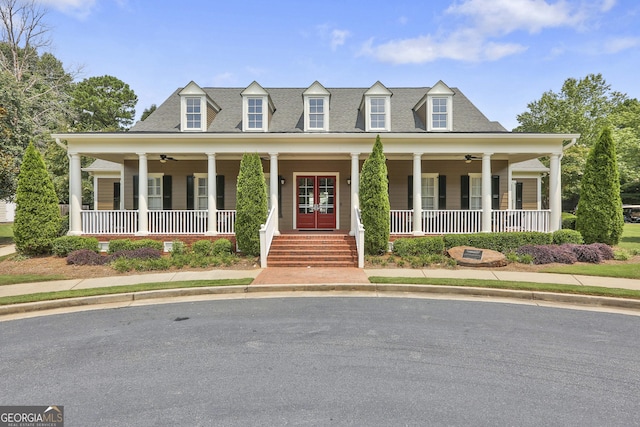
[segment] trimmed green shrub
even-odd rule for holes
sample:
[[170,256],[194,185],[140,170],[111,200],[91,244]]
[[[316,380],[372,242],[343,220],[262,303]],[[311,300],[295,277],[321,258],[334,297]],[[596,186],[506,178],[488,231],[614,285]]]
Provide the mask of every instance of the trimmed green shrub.
[[187,248],[186,244],[182,241],[177,240],[172,242],[171,257],[174,258],[187,253]]
[[383,151],[383,146],[378,134],[370,156],[363,163],[359,188],[359,195],[362,224],[365,230],[365,253],[376,255],[386,252],[390,234],[390,224],[389,220],[390,208],[388,193],[388,176],[385,157]]
[[564,213],[563,211],[562,216],[562,229],[566,229],[575,230],[576,215],[575,215],[568,213]]
[[59,257],[65,257],[75,250],[86,249],[98,253],[99,251],[99,244],[98,239],[94,237],[72,236],[65,236],[54,239],[52,247],[52,253]]
[[394,241],[393,249],[393,253],[401,257],[412,256],[416,256],[428,254],[444,254],[444,241],[442,237],[438,236],[428,236],[430,237],[406,238],[401,238]]
[[109,241],[108,253],[111,254],[122,251],[129,250],[133,250],[134,248],[131,239],[117,239]]
[[16,248],[19,253],[25,255],[51,254],[54,239],[58,237],[62,221],[58,205],[58,199],[52,182],[41,155],[31,142],[25,152],[18,177],[18,181],[16,193],[16,208],[13,231]]
[[266,222],[268,213],[267,192],[261,161],[257,153],[251,154],[245,153],[241,161],[237,184],[236,221],[235,227],[237,244],[240,251],[249,256],[258,256],[260,252],[260,226]]
[[233,247],[231,243],[228,239],[223,238],[221,239],[217,239],[213,244],[213,254],[216,255],[228,255],[233,253]]
[[209,240],[198,240],[191,245],[191,248],[194,254],[205,257],[214,255],[214,243]]
[[582,236],[579,231],[568,229],[562,229],[556,231],[552,233],[552,237],[553,243],[559,245],[567,243],[578,244],[582,244],[583,240]]
[[163,243],[159,241],[151,239],[142,239],[138,240],[124,239],[116,239],[110,241],[109,244],[108,253],[111,254],[122,251],[130,251],[142,248],[151,248],[162,252],[164,248],[163,247]]
[[611,129],[607,127],[602,131],[598,140],[589,153],[581,182],[580,197],[577,208],[576,230],[580,231],[586,243],[604,243],[610,245],[616,245],[621,237],[624,225],[621,196],[620,195],[620,183],[615,146],[612,136]]
[[514,251],[525,245],[546,245],[552,243],[552,236],[550,233],[534,232],[509,232],[507,233],[485,233],[463,234],[450,234],[444,236],[444,242],[446,250],[458,246],[468,246],[493,250],[505,253],[510,251]]

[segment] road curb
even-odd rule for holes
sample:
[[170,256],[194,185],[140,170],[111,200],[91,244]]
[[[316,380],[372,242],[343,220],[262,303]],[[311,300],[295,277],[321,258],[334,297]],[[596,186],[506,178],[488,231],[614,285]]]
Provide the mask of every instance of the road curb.
[[306,284],[221,286],[154,290],[109,295],[72,298],[0,306],[0,316],[6,315],[94,305],[100,305],[166,298],[174,298],[194,296],[237,294],[283,294],[283,296],[293,296],[297,293],[318,292],[338,292],[342,294],[350,292],[369,292],[373,295],[383,294],[405,294],[408,298],[412,295],[423,294],[499,298],[569,304],[581,306],[616,308],[640,310],[640,300],[609,297],[517,290],[466,287],[426,285],[389,284]]

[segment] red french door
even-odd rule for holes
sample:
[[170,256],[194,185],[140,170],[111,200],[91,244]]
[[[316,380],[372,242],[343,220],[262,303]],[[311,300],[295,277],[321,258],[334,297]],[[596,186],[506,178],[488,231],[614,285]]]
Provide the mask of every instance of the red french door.
[[296,180],[297,196],[297,208],[296,227],[299,229],[332,229],[336,228],[336,207],[335,203],[336,187],[336,176],[298,176]]

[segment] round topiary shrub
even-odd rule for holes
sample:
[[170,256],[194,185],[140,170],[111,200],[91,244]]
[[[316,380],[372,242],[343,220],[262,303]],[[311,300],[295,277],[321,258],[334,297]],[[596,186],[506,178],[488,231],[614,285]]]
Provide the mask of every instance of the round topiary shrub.
[[213,244],[213,254],[217,256],[220,255],[228,255],[232,253],[233,248],[231,242],[227,239],[224,238],[216,240]]
[[577,244],[583,244],[583,239],[581,233],[575,230],[567,229],[563,229],[555,231],[552,235],[553,243],[557,245],[561,245],[566,243]]
[[191,245],[191,248],[194,254],[201,256],[212,256],[214,253],[214,243],[209,240],[198,240]]
[[72,236],[65,236],[54,239],[52,247],[52,253],[59,257],[65,257],[75,250],[86,249],[98,253],[99,251],[99,244],[98,239],[94,237]]

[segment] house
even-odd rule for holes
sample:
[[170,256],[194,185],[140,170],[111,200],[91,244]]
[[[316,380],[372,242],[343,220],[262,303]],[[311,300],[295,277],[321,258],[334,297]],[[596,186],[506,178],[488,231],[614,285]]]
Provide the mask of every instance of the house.
[[6,201],[0,200],[0,223],[10,222],[14,222],[15,212],[15,203]]
[[[266,259],[273,236],[293,231],[335,230],[357,237],[362,235],[358,214],[359,174],[378,134],[381,138],[387,160],[391,209],[390,222],[393,236],[523,230],[547,232],[557,230],[561,225],[560,162],[564,150],[576,142],[578,134],[509,133],[502,125],[486,118],[461,91],[440,81],[431,87],[389,88],[378,82],[368,88],[326,88],[317,81],[306,88],[264,88],[255,81],[245,88],[203,88],[192,82],[176,91],[145,120],[123,133],[66,133],[53,135],[70,156],[70,235],[102,235],[104,239],[127,236],[148,236],[167,241],[183,236],[233,236],[235,223],[236,179],[242,154],[257,152],[261,156],[269,193],[270,213],[264,232],[263,252]],[[88,156],[98,159],[88,170],[94,177],[96,195],[93,210],[82,210],[80,156]],[[549,173],[549,209],[543,209],[541,175]],[[537,158],[548,155],[551,167],[545,168]]]

